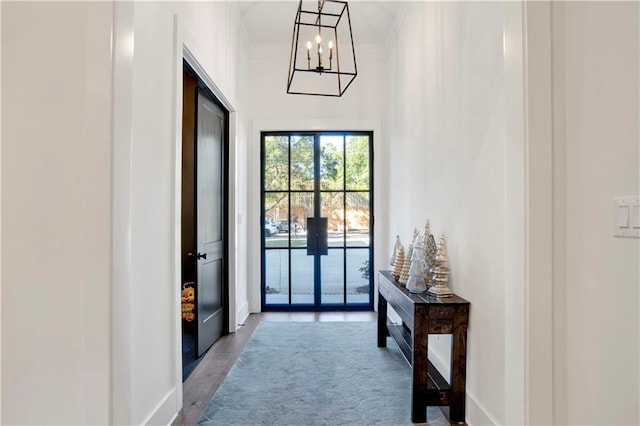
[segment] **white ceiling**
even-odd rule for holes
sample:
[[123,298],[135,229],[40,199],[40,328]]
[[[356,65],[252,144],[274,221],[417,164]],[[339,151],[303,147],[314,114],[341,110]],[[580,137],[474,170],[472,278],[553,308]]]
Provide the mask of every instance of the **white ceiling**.
[[[277,1],[261,0],[263,1],[249,1],[240,3],[239,8],[247,42],[253,45],[258,44],[270,44],[291,43],[293,27],[299,2],[295,0]],[[402,6],[403,2],[397,1],[370,1],[357,0],[348,2],[354,40],[357,43],[386,44],[392,33],[395,19]],[[305,0],[305,4],[317,4],[317,2]]]

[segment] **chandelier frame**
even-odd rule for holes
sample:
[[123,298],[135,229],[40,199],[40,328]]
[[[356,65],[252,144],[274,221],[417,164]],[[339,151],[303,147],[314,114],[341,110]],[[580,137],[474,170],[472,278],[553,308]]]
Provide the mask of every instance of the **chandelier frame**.
[[[336,97],[341,97],[352,83],[357,75],[357,68],[354,43],[348,3],[340,0],[318,0],[318,6],[317,11],[303,8],[303,0],[300,0],[297,11],[293,29],[287,88],[287,93],[291,94]],[[307,41],[307,57],[301,60],[299,56],[300,30],[308,27],[317,28],[318,36],[323,30],[334,36],[335,45],[330,40],[329,49],[329,67],[324,66],[322,53],[322,48],[318,41],[317,50],[312,56],[318,61],[312,67],[311,62],[311,43]],[[331,92],[316,90],[302,90],[292,87],[297,73],[313,73],[335,78],[337,90]],[[340,52],[338,46],[338,26],[344,18],[348,29],[348,40],[350,44],[350,57],[353,61],[353,69],[345,70],[341,65]],[[327,3],[340,12],[334,12],[324,11]],[[333,60],[332,50],[335,46],[335,60]],[[335,70],[332,64],[335,61]],[[346,77],[345,83],[342,78]]]

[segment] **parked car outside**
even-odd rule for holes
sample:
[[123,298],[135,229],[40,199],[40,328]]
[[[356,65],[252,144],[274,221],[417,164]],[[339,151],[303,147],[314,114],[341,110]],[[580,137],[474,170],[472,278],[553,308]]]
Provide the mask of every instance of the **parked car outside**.
[[264,231],[265,237],[269,237],[273,235],[278,233],[278,228],[273,222],[269,220],[265,220],[264,227]]
[[278,229],[279,232],[288,232],[289,230],[289,225],[287,220],[276,220],[274,223]]

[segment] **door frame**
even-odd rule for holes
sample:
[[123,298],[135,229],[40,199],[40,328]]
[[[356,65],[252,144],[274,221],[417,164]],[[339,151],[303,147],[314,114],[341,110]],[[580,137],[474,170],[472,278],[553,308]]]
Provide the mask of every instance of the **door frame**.
[[[375,311],[377,296],[376,276],[374,272],[375,258],[375,204],[374,200],[375,176],[375,143],[374,130],[333,130],[292,130],[282,131],[264,130],[260,131],[259,155],[260,159],[259,171],[260,181],[259,197],[260,215],[260,267],[259,286],[261,311],[285,311],[289,312],[304,311],[310,312],[331,311]],[[320,255],[314,255],[314,272],[313,276],[314,300],[313,304],[297,304],[267,305],[264,280],[266,267],[265,255],[266,251],[263,224],[265,220],[264,211],[264,136],[314,136],[314,169],[318,174],[320,158],[320,136],[325,135],[347,136],[351,134],[360,134],[369,136],[369,215],[370,219],[369,232],[369,280],[370,290],[368,304],[322,304],[320,291],[322,286],[318,281],[321,268]],[[320,217],[319,213],[322,207],[318,198],[323,192],[318,183],[319,176],[314,176],[314,217]],[[346,288],[346,262],[343,266],[344,284]],[[347,245],[343,249],[346,257]],[[341,192],[351,192],[343,188]],[[289,245],[286,249],[290,252],[291,248]],[[291,193],[290,187],[288,191],[280,191]],[[292,274],[289,273],[289,281]]]
[[[224,130],[222,144],[222,169],[223,184],[222,228],[223,248],[222,277],[222,307],[226,314],[223,320],[223,336],[229,333],[229,319],[230,315],[229,304],[229,254],[229,172],[229,112],[216,97],[207,85],[185,58],[183,64],[183,71],[191,75],[197,82],[196,92],[194,98],[194,112],[195,126],[197,130],[198,118],[198,99],[200,94],[220,108],[224,116]],[[194,192],[193,200],[194,206],[194,231],[193,240],[196,246],[191,248],[195,254],[198,250],[198,193],[197,188],[198,162],[197,131],[194,130],[193,150],[194,154],[194,168],[193,172]],[[196,290],[198,287],[198,263],[195,259],[193,276]],[[201,324],[198,312],[196,311],[197,328]],[[198,305],[198,291],[196,291],[195,298],[196,308]],[[197,333],[196,342],[199,347],[199,333]]]
[[[328,132],[335,129],[349,129],[353,131],[373,131],[374,142],[373,147],[375,154],[373,165],[375,172],[373,179],[377,199],[385,199],[389,189],[386,180],[386,171],[382,166],[381,158],[385,156],[386,148],[382,143],[382,123],[380,119],[374,118],[309,118],[305,119],[295,118],[281,118],[277,119],[255,119],[252,123],[250,141],[260,141],[261,132],[273,132],[285,129],[304,129],[308,132]],[[260,143],[253,143],[248,145],[249,153],[249,159],[247,165],[249,183],[247,189],[249,198],[247,218],[261,218],[261,182]],[[385,249],[390,242],[388,230],[380,225],[385,223],[388,216],[387,208],[379,203],[374,203],[373,208],[375,241],[373,263],[370,267],[373,272],[377,265],[384,265],[388,260]],[[250,312],[261,312],[261,266],[259,262],[249,262],[247,266],[248,278],[247,294]],[[253,219],[247,225],[248,259],[260,259],[261,253],[261,227],[258,220]],[[377,278],[374,274],[374,310],[377,305]]]
[[[231,209],[230,190],[231,181],[230,177],[231,123],[231,113],[226,98],[218,96],[223,95],[185,45],[179,74],[180,96],[176,100],[180,105],[179,129],[180,133],[180,146],[176,148],[176,202],[180,209],[180,213],[176,215],[176,222],[177,230],[176,240],[179,247],[181,240],[181,210],[182,142],[182,72],[189,72],[198,82],[195,99],[197,104],[198,93],[202,93],[209,100],[220,107],[224,113],[225,128],[223,138],[223,177],[224,181],[223,190],[223,235],[224,243],[223,254],[224,258],[222,275],[223,285],[223,307],[226,311],[224,326],[224,335],[234,331],[236,327],[235,314],[232,310],[231,295],[232,294],[231,273],[235,265],[231,264],[229,245],[229,237],[234,234],[229,228],[231,222],[229,218],[232,213]],[[182,253],[180,249],[177,258],[177,270],[181,270]],[[182,344],[181,319],[179,321],[180,353]],[[181,295],[182,278],[178,277],[178,284],[179,290],[176,294]],[[194,202],[197,203],[197,192],[194,196]],[[195,156],[197,160],[197,150],[194,146]],[[197,124],[197,106],[195,116]],[[193,171],[197,174],[197,165]],[[235,295],[235,285],[232,292]]]
[[235,107],[219,86],[213,80],[189,47],[187,41],[191,39],[186,28],[182,25],[177,16],[174,16],[174,41],[173,76],[174,110],[173,132],[174,136],[173,171],[173,252],[174,310],[170,313],[174,319],[173,335],[174,339],[174,363],[175,405],[178,413],[183,405],[182,356],[182,320],[180,315],[181,309],[181,226],[182,142],[182,76],[184,64],[188,64],[205,84],[219,104],[227,112],[226,141],[227,153],[225,157],[227,183],[225,187],[227,204],[225,214],[228,221],[226,225],[226,275],[227,289],[226,293],[228,334],[236,331],[238,322],[236,308],[236,276],[237,262],[236,251],[231,244],[230,238],[236,239],[237,231],[236,221],[228,219],[236,216],[235,180],[230,178],[236,174],[235,158],[236,150],[235,142],[237,135],[236,124],[237,120]]

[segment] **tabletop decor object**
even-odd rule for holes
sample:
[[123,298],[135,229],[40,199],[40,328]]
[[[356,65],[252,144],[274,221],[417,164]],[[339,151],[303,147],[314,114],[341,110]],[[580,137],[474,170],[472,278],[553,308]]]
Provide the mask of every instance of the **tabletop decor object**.
[[427,290],[424,280],[424,253],[422,237],[418,236],[414,244],[408,280],[406,286],[407,290],[413,293],[421,293]]
[[414,246],[413,241],[409,246],[409,247],[405,256],[403,267],[400,277],[398,280],[401,284],[406,285],[407,281],[408,281],[412,255],[413,254]]
[[392,250],[392,254],[390,260],[390,266],[394,266],[395,264],[396,257],[399,247],[401,244],[400,239],[398,234],[396,237],[395,243]]
[[[437,247],[434,236],[430,233],[427,238],[425,235],[425,271],[429,272],[437,265],[436,263]],[[425,281],[427,286],[430,287],[434,285],[433,277],[432,273],[426,273],[425,276]]]
[[426,272],[424,277],[425,285],[429,288],[432,284],[432,276],[430,271],[433,266],[433,259],[436,253],[436,247],[435,242],[431,233],[430,225],[430,221],[428,219],[425,224],[424,232],[423,236],[424,256],[424,268]]
[[396,280],[399,280],[404,264],[405,259],[404,246],[400,245],[395,256],[395,262],[394,262],[392,274]]
[[433,286],[429,288],[429,294],[439,297],[451,297],[454,293],[447,287],[448,277],[450,270],[446,265],[449,261],[447,254],[444,235],[441,235],[438,244],[437,253],[435,259],[437,266],[432,268],[434,284]]

